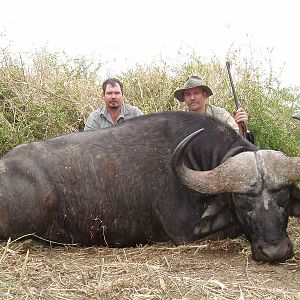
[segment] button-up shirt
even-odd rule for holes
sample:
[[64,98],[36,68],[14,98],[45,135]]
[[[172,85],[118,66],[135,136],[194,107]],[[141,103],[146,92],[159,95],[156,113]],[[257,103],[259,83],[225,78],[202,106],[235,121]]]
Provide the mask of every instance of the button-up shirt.
[[239,128],[233,117],[231,116],[229,112],[222,108],[209,104],[207,104],[206,107],[206,111],[207,113],[216,117],[229,125],[239,133]]
[[[111,116],[107,110],[106,106],[102,106],[90,114],[85,125],[84,131],[91,130],[93,130],[101,128],[111,127],[111,126],[115,125],[112,120]],[[133,118],[143,114],[141,110],[137,107],[129,104],[123,103],[121,107],[121,111],[119,117],[118,115],[117,123],[121,123],[125,120]]]

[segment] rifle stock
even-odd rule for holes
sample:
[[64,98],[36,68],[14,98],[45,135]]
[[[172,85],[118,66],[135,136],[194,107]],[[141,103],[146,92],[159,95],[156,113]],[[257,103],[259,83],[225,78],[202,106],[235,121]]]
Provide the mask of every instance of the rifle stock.
[[[230,67],[230,62],[227,61],[226,64],[227,69],[230,81],[230,83],[234,100],[237,111],[240,107],[240,104],[238,100],[235,88],[232,77]],[[241,126],[244,138],[245,138],[249,141],[254,144],[254,136],[248,129],[244,122],[241,122]]]

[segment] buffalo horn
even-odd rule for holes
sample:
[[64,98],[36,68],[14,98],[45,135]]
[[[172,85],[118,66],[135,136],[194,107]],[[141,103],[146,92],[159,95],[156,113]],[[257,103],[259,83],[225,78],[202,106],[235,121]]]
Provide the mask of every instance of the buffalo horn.
[[300,157],[289,157],[279,151],[267,150],[261,150],[257,152],[257,159],[259,163],[262,167],[265,173],[269,175],[272,179],[275,185],[288,184],[300,180]]
[[197,171],[187,168],[183,162],[183,154],[187,146],[203,129],[200,129],[187,137],[177,146],[172,155],[171,164],[173,173],[178,176],[183,184],[192,189],[201,193],[211,194],[226,193],[237,193],[258,192],[262,187],[262,180],[271,187],[276,187],[291,183],[300,180],[300,157],[288,157],[281,152],[272,150],[263,150],[242,152],[234,156],[229,158],[223,163],[212,170],[204,171]]

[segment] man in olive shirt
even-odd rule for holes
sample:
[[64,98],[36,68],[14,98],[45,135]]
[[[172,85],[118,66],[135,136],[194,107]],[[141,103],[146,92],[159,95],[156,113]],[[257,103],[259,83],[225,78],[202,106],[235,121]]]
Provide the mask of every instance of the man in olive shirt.
[[128,119],[136,117],[143,114],[141,110],[137,107],[129,104],[124,103],[123,92],[123,85],[118,79],[114,78],[109,78],[103,82],[102,86],[103,94],[103,98],[105,105],[92,112],[88,118],[85,126],[84,131],[97,129],[102,128],[110,127],[118,123],[121,123]]
[[233,118],[228,111],[222,108],[206,103],[206,99],[213,94],[210,88],[204,84],[201,78],[197,76],[189,76],[186,81],[182,89],[177,89],[174,93],[175,98],[180,101],[185,103],[189,111],[200,112],[204,112],[214,116],[226,123],[232,127],[243,136],[243,132],[241,126],[243,122],[246,127],[248,123],[248,116],[244,109],[240,107],[235,113]]

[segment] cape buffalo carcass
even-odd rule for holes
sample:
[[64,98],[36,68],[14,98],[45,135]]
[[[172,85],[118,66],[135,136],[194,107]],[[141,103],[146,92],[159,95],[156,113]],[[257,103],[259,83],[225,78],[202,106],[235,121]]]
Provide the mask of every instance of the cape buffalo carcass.
[[166,112],[138,117],[107,129],[75,133],[21,145],[7,153],[0,161],[0,239],[15,238],[32,233],[45,239],[65,243],[77,243],[83,245],[105,245],[113,247],[123,247],[159,241],[171,240],[177,245],[205,238],[225,237],[244,233],[251,244],[253,259],[263,261],[283,261],[293,256],[293,247],[286,230],[289,215],[299,215],[299,193],[293,182],[300,180],[300,158],[288,158],[280,152],[261,150],[240,136],[230,127],[215,118],[201,113],[183,112]]

